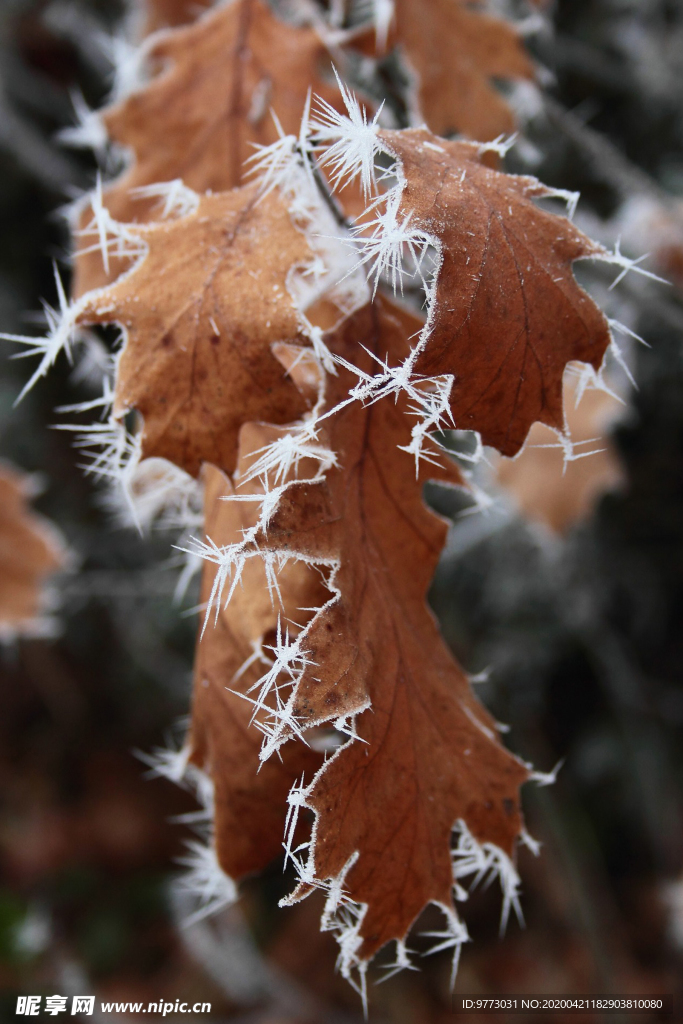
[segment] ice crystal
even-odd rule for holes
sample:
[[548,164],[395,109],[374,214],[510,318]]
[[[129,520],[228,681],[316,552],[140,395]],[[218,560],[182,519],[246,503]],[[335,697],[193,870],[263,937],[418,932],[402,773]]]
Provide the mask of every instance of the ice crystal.
[[72,90],[71,97],[77,124],[61,129],[57,135],[58,140],[65,145],[75,148],[90,148],[101,162],[105,158],[109,144],[108,134],[99,111],[90,109],[80,90]]
[[[136,471],[141,457],[141,436],[130,434],[123,423],[111,415],[106,421],[93,423],[89,425],[71,424],[57,424],[56,429],[64,430],[75,434],[74,446],[90,460],[79,465],[87,475],[92,475],[97,481],[108,481],[119,487],[130,509],[132,519],[136,526],[140,528],[132,495],[132,489]],[[99,404],[102,400],[94,400]],[[82,402],[81,407],[88,404]]]
[[503,159],[517,141],[517,133],[508,136],[500,135],[494,140],[479,144],[477,148],[477,152],[482,155],[488,152],[494,152]]
[[[374,279],[373,296],[376,292],[380,279],[386,275],[394,292],[403,291],[403,276],[420,276],[423,285],[427,290],[427,284],[422,273],[422,266],[426,252],[433,243],[432,237],[422,230],[411,226],[411,213],[407,213],[401,220],[398,213],[402,189],[397,187],[387,194],[384,212],[378,212],[372,220],[359,224],[354,230],[360,244],[360,265],[370,264],[367,273],[370,279]],[[403,269],[406,250],[412,259],[413,265],[411,270]]]
[[[475,876],[470,885],[470,890],[483,882],[486,888],[496,877],[500,882],[503,898],[500,926],[501,935],[505,933],[511,908],[513,909],[519,921],[523,925],[523,916],[519,899],[520,878],[512,862],[505,852],[494,844],[488,842],[481,844],[473,837],[464,821],[460,818],[454,830],[458,843],[452,850],[452,863],[454,883],[457,887],[459,880],[471,875]],[[462,898],[463,893],[461,888],[457,894]]]
[[394,961],[380,966],[386,973],[378,983],[382,983],[388,980],[404,970],[418,970],[419,968],[411,961],[410,956],[412,952],[406,946],[405,940],[397,939],[395,943],[396,948]]
[[610,286],[610,290],[614,289],[631,270],[649,279],[668,285],[668,281],[654,273],[640,266],[643,260],[647,259],[649,254],[644,254],[634,259],[630,258],[621,252],[620,246],[621,242],[617,240],[614,251],[603,250],[601,253],[584,256],[577,259],[592,259],[614,265],[621,268],[619,273]]
[[45,376],[63,350],[71,360],[73,346],[80,337],[81,327],[76,323],[84,305],[84,299],[74,303],[68,301],[57,267],[53,265],[54,278],[58,297],[59,307],[55,309],[43,301],[43,311],[48,330],[44,337],[39,337],[0,333],[1,338],[27,346],[27,350],[18,354],[13,358],[40,357],[40,361],[38,366],[22,389],[16,401],[19,402],[41,377]]
[[411,443],[406,446],[398,447],[415,457],[416,479],[419,474],[420,460],[440,464],[434,454],[425,451],[425,444],[433,434],[454,426],[450,405],[450,399],[453,383],[451,374],[438,378],[428,379],[426,383],[414,385],[413,389],[419,396],[410,407],[409,414],[418,418],[411,431]]
[[366,200],[376,190],[375,159],[382,148],[377,136],[382,105],[370,122],[366,110],[362,107],[353,93],[341,80],[335,67],[334,71],[348,117],[342,114],[320,97],[316,97],[317,108],[310,122],[311,136],[316,145],[325,147],[318,158],[322,166],[330,168],[332,185],[334,189],[349,183],[360,177],[362,189]]
[[134,227],[116,221],[111,215],[104,202],[101,178],[98,174],[96,188],[90,196],[90,200],[93,216],[87,226],[76,233],[82,237],[97,235],[96,242],[81,249],[81,255],[95,251],[101,254],[105,271],[109,274],[110,264],[110,251],[116,258],[123,259],[134,258],[145,254],[147,250],[146,244]]
[[178,785],[182,784],[187,774],[189,753],[189,747],[185,745],[178,748],[170,745],[166,747],[156,747],[149,753],[137,751],[136,756],[149,766],[148,778],[164,778]]
[[199,204],[200,198],[199,194],[184,184],[180,178],[139,187],[132,190],[133,195],[140,198],[158,198],[160,208],[160,218],[165,219],[187,216],[195,212]]
[[225,874],[219,864],[214,844],[211,840],[205,844],[195,840],[187,840],[186,845],[189,852],[186,856],[177,859],[177,863],[187,868],[186,873],[177,880],[179,890],[192,896],[198,904],[197,909],[184,920],[184,925],[189,926],[208,916],[212,916],[237,900],[237,890],[234,881]]
[[458,971],[462,945],[471,940],[466,926],[458,917],[453,908],[441,904],[437,904],[446,917],[446,924],[445,929],[422,933],[424,937],[434,939],[435,942],[425,955],[430,955],[447,950],[453,950],[450,980],[450,990],[454,989]]
[[305,422],[298,428],[280,436],[268,445],[255,451],[255,455],[260,456],[249,467],[245,475],[239,479],[241,484],[262,476],[277,485],[283,484],[287,478],[298,475],[299,467],[302,460],[311,460],[318,463],[319,468],[312,479],[320,479],[331,467],[338,465],[335,453],[323,445],[317,443],[319,430],[314,420]]
[[245,162],[251,165],[247,174],[255,176],[259,183],[262,195],[267,195],[275,188],[279,188],[285,196],[293,197],[301,192],[301,172],[303,172],[305,183],[304,191],[314,191],[313,172],[311,161],[312,148],[309,123],[310,114],[311,92],[309,88],[301,121],[299,135],[286,135],[275,112],[271,111],[278,137],[270,146],[254,143],[255,151]]
[[70,382],[75,385],[81,384],[94,388],[102,387],[104,381],[113,377],[116,367],[116,355],[110,351],[101,339],[94,333],[85,329],[80,332],[78,340],[80,344],[74,349],[75,361],[74,368],[70,375]]
[[[281,695],[283,689],[289,694],[300,678],[306,667],[312,664],[305,649],[302,634],[290,641],[289,626],[283,630],[281,620],[278,616],[275,645],[265,647],[273,656],[267,671],[248,689],[247,695],[258,689],[258,696],[254,699],[248,698],[253,705],[252,723],[260,711],[264,708],[272,714],[281,715],[285,708],[286,704]],[[266,704],[267,698],[275,697],[276,708]]]
[[119,102],[125,99],[144,85],[146,81],[147,52],[145,46],[138,46],[132,43],[124,35],[109,35],[105,33],[99,33],[96,40],[101,50],[109,61],[112,68],[112,85],[109,97],[110,103]]

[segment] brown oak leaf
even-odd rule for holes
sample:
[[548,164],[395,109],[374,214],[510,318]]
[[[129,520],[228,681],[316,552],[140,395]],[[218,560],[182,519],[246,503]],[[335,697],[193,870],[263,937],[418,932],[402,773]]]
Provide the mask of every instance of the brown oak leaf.
[[145,0],[145,16],[143,30],[143,35],[148,35],[160,29],[180,26],[193,22],[200,14],[213,5],[214,0]]
[[515,129],[515,118],[508,104],[493,83],[494,79],[534,79],[533,65],[515,28],[503,20],[484,13],[466,0],[428,0],[419,4],[411,0],[395,0],[395,35],[417,77],[417,94],[419,109],[431,130],[438,134],[460,133],[484,142]]
[[[251,721],[252,706],[233,690],[245,694],[264,672],[263,661],[253,659],[254,647],[272,642],[280,615],[295,634],[294,622],[305,623],[308,615],[301,609],[317,607],[328,595],[317,571],[301,562],[285,565],[279,580],[281,601],[271,602],[261,561],[255,558],[245,568],[243,583],[214,622],[209,622],[196,650],[190,743],[190,760],[208,774],[214,784],[214,811],[216,851],[223,870],[235,880],[262,869],[282,851],[287,795],[293,784],[304,775],[319,770],[323,756],[300,742],[290,743],[282,755],[261,766],[259,759],[261,733]],[[218,544],[232,543],[240,538],[242,529],[252,524],[253,505],[219,499],[235,492],[228,478],[213,466],[205,467],[205,531]],[[202,602],[208,601],[215,575],[215,566],[205,562],[202,581]],[[243,447],[247,452],[263,443],[263,434],[250,426],[243,435]],[[253,662],[240,672],[251,657]],[[259,489],[252,484],[248,492]]]
[[[360,926],[359,960],[367,960],[389,941],[402,939],[430,900],[452,909],[451,833],[461,819],[478,842],[491,842],[510,857],[522,827],[518,792],[529,770],[499,744],[495,723],[472,695],[467,677],[447,649],[425,597],[446,536],[446,523],[424,506],[421,487],[428,478],[463,484],[454,465],[422,467],[416,480],[414,459],[396,446],[410,441],[410,421],[403,398],[363,406],[354,402],[329,416],[327,439],[339,462],[320,483],[294,483],[284,496],[258,546],[337,566],[328,583],[334,596],[316,614],[301,637],[310,661],[292,694],[289,712],[300,728],[356,714],[357,739],[340,748],[314,780],[305,800],[317,817],[309,864],[318,880],[342,879],[347,898],[367,907]],[[381,301],[356,313],[326,339],[329,348],[367,371],[374,365],[370,354],[359,356],[359,341],[377,356],[399,359],[408,352],[408,339],[419,324],[412,316]],[[345,369],[328,381],[327,406],[333,410],[355,380]],[[292,899],[306,896],[311,888],[305,878]]]
[[[159,218],[159,200],[137,197],[133,189],[178,179],[197,193],[226,191],[242,183],[246,160],[255,153],[253,144],[270,145],[279,135],[270,110],[276,114],[285,133],[298,134],[309,88],[337,107],[340,102],[338,89],[328,84],[320,74],[326,59],[329,70],[331,60],[316,30],[309,26],[295,26],[278,19],[263,0],[235,0],[187,27],[160,34],[152,44],[148,56],[151,63],[163,70],[145,87],[104,113],[103,120],[112,141],[130,150],[134,158],[129,170],[104,192],[104,202],[114,220],[121,223],[144,222]],[[91,226],[92,212],[88,206],[79,218],[83,252],[76,255],[72,293],[77,297],[115,278],[130,265],[130,260],[111,255],[109,275],[105,270],[100,252],[91,250],[98,233]]]
[[50,525],[32,511],[28,504],[28,489],[23,474],[3,463],[0,467],[0,634],[14,635],[30,627],[39,617],[44,605],[44,585],[51,574],[63,567],[65,560],[64,551]]
[[578,457],[565,463],[563,449],[556,434],[543,424],[537,423],[531,428],[524,448],[514,460],[501,459],[496,468],[496,479],[513,497],[521,512],[529,519],[542,523],[557,534],[563,534],[588,516],[600,496],[622,483],[624,478],[608,429],[625,406],[614,397],[600,390],[587,390],[576,405],[577,376],[565,380],[564,397],[568,435]]
[[603,314],[573,277],[572,264],[577,259],[606,254],[603,248],[579,231],[569,220],[540,208],[533,200],[555,194],[534,178],[506,174],[484,165],[476,144],[443,140],[422,129],[380,132],[381,142],[401,163],[405,180],[398,211],[399,224],[409,217],[409,227],[428,234],[441,249],[430,321],[414,362],[414,372],[429,376],[454,375],[451,408],[457,428],[478,430],[484,442],[510,457],[520,449],[533,422],[540,421],[559,430],[563,429],[562,380],[566,364],[578,360],[599,369],[610,342],[609,326]]
[[136,228],[149,250],[135,270],[109,287],[94,293],[80,315],[80,323],[120,323],[128,334],[118,365],[115,412],[121,415],[134,407],[143,417],[142,456],[162,456],[196,476],[204,461],[232,474],[235,466],[241,424],[261,419],[280,424],[300,417],[308,403],[272,351],[275,343],[305,344],[295,304],[286,287],[291,269],[308,264],[313,256],[304,235],[295,228],[286,207],[275,192],[261,199],[255,184],[225,193],[203,197],[195,213],[178,220]]

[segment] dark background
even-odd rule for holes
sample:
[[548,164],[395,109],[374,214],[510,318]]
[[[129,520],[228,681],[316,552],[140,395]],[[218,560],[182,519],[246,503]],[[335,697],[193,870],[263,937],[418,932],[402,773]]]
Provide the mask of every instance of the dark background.
[[[680,797],[683,766],[683,307],[680,290],[627,277],[619,292],[636,329],[652,347],[635,346],[632,366],[638,385],[614,437],[627,481],[562,539],[552,538],[508,509],[483,517],[457,518],[433,590],[433,604],[458,658],[473,672],[495,668],[478,692],[497,718],[510,724],[509,747],[546,771],[565,759],[555,787],[526,787],[528,830],[543,843],[542,856],[520,855],[526,930],[511,922],[504,940],[498,939],[499,892],[475,893],[462,911],[474,940],[462,953],[459,992],[675,992],[683,1000],[683,810]],[[64,360],[14,409],[28,364],[9,361],[13,346],[0,342],[0,455],[45,479],[36,507],[59,524],[78,565],[59,579],[61,637],[21,642],[0,649],[0,1011],[13,1021],[17,993],[93,993],[119,999],[212,1001],[214,1020],[271,1022],[360,1020],[358,999],[334,973],[335,943],[317,932],[320,907],[312,900],[286,912],[273,909],[287,886],[278,869],[246,885],[241,908],[190,929],[177,929],[178,903],[168,886],[189,831],[167,819],[192,808],[191,798],[162,780],[146,781],[135,749],[150,750],[187,710],[196,620],[173,606],[172,535],[158,531],[144,538],[113,525],[92,482],[83,477],[68,437],[52,428],[56,406],[90,397]],[[622,204],[640,195],[661,203],[673,225],[683,206],[683,3],[666,0],[562,0],[547,10],[553,26],[531,37],[528,46],[549,72],[544,99],[526,120],[525,135],[536,151],[533,172],[553,186],[582,190],[581,217],[606,239],[614,238]],[[79,86],[92,106],[103,101],[112,72],[95,33],[116,26],[122,12],[119,4],[0,0],[0,330],[30,333],[26,313],[56,299],[51,263],[67,265],[68,233],[55,210],[93,182],[95,163],[55,143],[56,130],[73,122],[70,90]],[[372,1019],[379,1021],[450,1021],[447,955],[371,991]],[[611,278],[595,270],[587,279],[599,295]],[[509,169],[530,170],[512,151]]]

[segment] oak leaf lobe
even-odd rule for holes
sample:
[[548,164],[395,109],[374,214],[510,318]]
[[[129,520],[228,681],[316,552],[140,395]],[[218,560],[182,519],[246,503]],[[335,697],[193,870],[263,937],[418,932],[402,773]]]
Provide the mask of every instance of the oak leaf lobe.
[[562,381],[566,363],[579,360],[599,369],[612,339],[606,318],[574,278],[571,265],[578,259],[604,256],[606,252],[565,218],[540,208],[533,200],[556,195],[534,178],[506,174],[485,165],[477,144],[444,140],[423,129],[379,132],[383,146],[399,160],[405,182],[400,197],[398,220],[410,217],[410,225],[432,238],[440,251],[429,321],[412,366],[417,375],[454,375],[451,409],[457,428],[478,430],[484,442],[508,456],[516,454],[535,420],[559,430],[563,430]]
[[[314,27],[293,25],[278,19],[263,0],[237,0],[208,13],[189,26],[163,32],[151,40],[146,54],[150,66],[161,69],[146,86],[103,113],[103,121],[112,141],[132,153],[132,164],[104,193],[104,204],[115,221],[125,224],[159,219],[158,202],[135,194],[136,189],[178,179],[198,193],[227,191],[243,183],[246,161],[254,152],[254,144],[268,145],[278,140],[278,130],[270,111],[275,113],[285,134],[297,135],[309,87],[334,105],[340,104],[338,90],[327,83],[319,71],[328,51]],[[98,251],[76,253],[73,294],[77,297],[112,280],[130,265],[129,260],[112,257],[109,275]],[[87,248],[97,233],[89,226],[93,214],[88,207],[82,213],[79,226]]]
[[308,264],[313,256],[303,233],[295,228],[285,205],[274,192],[262,199],[255,184],[225,193],[203,196],[196,211],[182,219],[136,228],[149,250],[134,270],[110,286],[91,294],[80,316],[80,323],[120,323],[128,333],[117,371],[115,411],[119,416],[134,407],[143,417],[142,455],[163,457],[196,476],[205,461],[231,474],[235,468],[240,427],[246,421],[264,419],[277,424],[297,419],[309,404],[273,353],[272,346],[284,342],[306,345],[295,303],[286,287],[292,268]]
[[421,115],[431,130],[440,136],[457,132],[480,141],[488,141],[515,129],[515,117],[504,97],[495,87],[494,80],[534,79],[534,66],[514,25],[477,9],[482,5],[464,0],[395,0],[395,19],[390,41],[400,45],[416,78],[417,114]]
[[[302,563],[285,566],[280,578],[281,605],[270,604],[262,563],[257,558],[245,568],[244,586],[240,588],[197,643],[190,737],[190,761],[207,774],[214,784],[214,825],[217,856],[225,874],[236,880],[263,869],[281,852],[287,794],[298,779],[319,769],[323,756],[299,742],[289,744],[282,756],[260,766],[260,734],[251,721],[252,706],[243,697],[263,672],[263,662],[253,658],[255,646],[268,641],[277,624],[278,612],[286,619],[301,619],[301,607],[311,606],[320,600],[320,575]],[[242,529],[250,524],[250,506],[220,499],[235,492],[228,478],[213,466],[204,467],[206,532],[217,543],[231,544],[240,538]],[[202,602],[208,601],[215,575],[215,565],[204,563],[201,593]]]

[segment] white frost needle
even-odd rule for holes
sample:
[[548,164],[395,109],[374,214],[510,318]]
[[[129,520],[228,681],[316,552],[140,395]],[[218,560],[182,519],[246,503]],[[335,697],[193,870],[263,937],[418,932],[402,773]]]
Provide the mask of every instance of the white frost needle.
[[269,147],[257,146],[256,151],[246,162],[253,165],[248,173],[256,175],[260,185],[261,199],[277,187],[285,200],[290,216],[298,228],[303,231],[312,251],[311,258],[306,264],[294,268],[287,281],[288,289],[297,307],[303,332],[309,337],[316,357],[327,372],[335,373],[334,363],[325,343],[322,330],[309,322],[304,312],[316,304],[323,296],[337,304],[342,311],[350,312],[367,301],[367,286],[364,275],[358,265],[355,247],[349,252],[348,237],[346,230],[337,223],[330,208],[323,200],[312,162],[313,152],[309,123],[311,95],[309,90],[298,136],[284,134],[277,117],[273,114],[278,137]]
[[580,193],[557,188],[546,188],[543,198],[556,198],[565,202],[567,210],[567,216],[569,220],[573,220],[580,197]]
[[304,734],[304,728],[288,706],[284,703],[276,709],[269,709],[268,720],[255,720],[255,726],[264,734],[264,740],[262,748],[259,754],[259,758],[262,764],[271,757],[273,753],[278,753],[280,746],[293,735],[308,747],[308,740]]
[[176,529],[185,531],[200,526],[203,521],[203,494],[201,486],[198,481],[179,467],[162,459],[157,460],[164,467],[160,473],[153,468],[156,460],[145,459],[138,468],[133,482],[135,503],[148,522],[158,519],[165,528]]
[[105,156],[109,143],[108,135],[99,111],[91,109],[85,100],[80,89],[76,89],[71,92],[71,99],[76,119],[76,124],[62,129],[57,133],[57,139],[63,144],[70,147],[91,149],[100,160]]
[[613,253],[607,250],[600,252],[577,257],[576,260],[585,259],[592,259],[614,265],[621,268],[620,272],[610,286],[610,290],[614,289],[631,270],[645,277],[663,284],[670,284],[670,282],[654,273],[640,266],[643,260],[647,259],[650,254],[644,254],[635,259],[631,259],[621,252],[619,239],[616,243]]
[[[400,221],[398,215],[401,189],[397,188],[388,193],[384,212],[379,212],[374,219],[355,227],[354,233],[360,242],[360,265],[370,264],[367,274],[370,279],[374,279],[373,292],[374,297],[381,277],[387,276],[395,295],[399,288],[403,292],[403,276],[419,276],[426,291],[427,287],[422,271],[422,261],[433,239],[423,231],[410,226],[412,213],[407,213]],[[413,262],[413,271],[404,269],[404,258],[407,250]]]
[[366,743],[370,742],[357,734],[356,723],[356,714],[352,715],[346,715],[339,718],[334,721],[333,726],[336,732],[346,736],[350,739],[354,741]]
[[[278,620],[275,645],[266,647],[274,656],[267,672],[263,675],[247,690],[248,695],[258,688],[259,692],[256,699],[249,701],[253,704],[252,723],[260,710],[275,711],[280,714],[284,711],[285,705],[280,694],[284,687],[289,691],[297,684],[306,668],[313,663],[308,657],[308,652],[304,649],[302,635],[290,642],[289,629],[287,626],[283,634],[281,620],[278,615]],[[271,695],[275,696],[277,706],[274,710],[266,705],[266,701]],[[285,675],[284,683],[280,678]]]
[[322,887],[327,889],[328,895],[321,921],[321,930],[331,932],[335,937],[340,949],[337,961],[337,968],[341,974],[361,997],[364,1014],[367,1020],[367,962],[362,960],[359,955],[363,942],[360,931],[368,906],[351,900],[346,893],[344,887],[346,876],[359,857],[357,852],[351,856],[338,876],[324,883]]
[[413,951],[408,950],[404,940],[395,939],[396,951],[395,959],[392,963],[381,965],[381,969],[387,972],[375,984],[382,984],[404,970],[411,970],[416,971],[420,969],[411,961],[410,956]]
[[82,384],[95,389],[107,379],[114,377],[116,370],[116,357],[94,333],[85,329],[80,332],[79,344],[75,354],[75,366],[70,375],[70,382],[75,385]]
[[190,750],[188,746],[184,745],[179,748],[171,747],[156,747],[150,752],[136,751],[136,756],[150,767],[147,774],[148,778],[165,778],[177,785],[181,785],[187,773]]
[[316,96],[317,108],[310,122],[311,136],[316,145],[326,147],[318,158],[321,166],[330,166],[332,179],[333,190],[360,177],[365,200],[376,190],[375,167],[375,158],[383,148],[378,138],[380,108],[370,122],[366,110],[342,81],[334,67],[335,75],[348,116],[343,115],[321,97]]
[[[321,921],[321,931],[333,934],[340,948],[336,968],[361,997],[364,1013],[367,1019],[367,962],[360,959],[358,954],[363,943],[360,931],[368,905],[357,903],[350,898],[345,889],[345,881],[349,872],[358,859],[358,852],[353,853],[337,876],[324,880],[316,878],[311,843],[305,843],[296,849],[291,848],[299,808],[306,805],[305,800],[308,791],[303,788],[303,777],[301,783],[293,785],[289,799],[293,815],[288,815],[286,830],[286,848],[290,849],[289,859],[296,871],[301,883],[313,886],[327,894]],[[291,905],[291,899],[287,897],[280,901],[280,906]],[[303,851],[309,851],[306,863],[299,855]]]
[[526,847],[534,856],[538,857],[541,851],[542,843],[530,835],[524,827],[519,836],[520,844]]
[[550,772],[544,772],[533,769],[529,764],[530,771],[529,780],[535,782],[538,786],[543,787],[553,785],[557,782],[557,776],[565,761],[565,757],[561,758]]
[[101,177],[98,175],[96,187],[90,196],[90,200],[93,216],[87,227],[75,233],[80,236],[97,236],[97,242],[80,250],[83,255],[92,252],[100,252],[105,270],[109,274],[110,249],[115,257],[122,259],[132,258],[143,255],[147,250],[147,245],[138,232],[129,225],[116,221],[111,215],[104,202]]
[[306,805],[305,801],[307,789],[304,785],[304,776],[302,775],[301,781],[292,786],[288,795],[287,802],[288,803],[285,826],[285,836],[283,844],[285,852],[283,867],[283,873],[290,861],[296,865],[300,864],[300,860],[293,855],[299,853],[303,847],[308,848],[308,844],[304,844],[296,849],[293,848],[293,842],[296,830],[300,808]]
[[[291,557],[288,553],[262,550],[258,547],[257,538],[260,528],[258,524],[244,532],[244,540],[225,546],[219,546],[209,536],[203,541],[193,537],[188,541],[189,547],[175,545],[179,550],[215,564],[217,568],[211,592],[207,604],[205,617],[201,635],[203,637],[212,614],[216,623],[222,606],[227,607],[241,579],[245,564],[251,557],[261,557],[268,590],[273,604],[276,598],[281,602],[278,580],[279,573]],[[226,593],[229,580],[230,585]]]
[[113,84],[108,98],[110,103],[122,101],[145,84],[146,72],[147,51],[145,46],[137,46],[121,35],[110,35],[104,32],[100,32],[95,36],[95,41],[112,65],[113,77]]
[[511,860],[504,851],[492,843],[480,843],[472,836],[463,820],[459,820],[454,831],[458,838],[457,846],[452,850],[453,879],[456,885],[460,879],[474,874],[474,878],[470,885],[471,890],[483,882],[485,888],[498,877],[503,895],[500,928],[501,935],[505,933],[511,908],[515,911],[519,923],[523,925],[524,921],[519,896],[520,878]]
[[[327,894],[325,905],[321,919],[321,931],[333,934],[340,948],[336,967],[361,998],[366,1019],[367,1015],[367,962],[360,959],[358,954],[363,943],[360,931],[368,905],[352,901],[345,889],[345,881],[349,872],[358,859],[358,852],[353,853],[337,876],[324,880],[316,877],[313,856],[312,843],[307,842],[294,849],[293,844],[299,810],[306,802],[308,791],[303,785],[303,776],[301,782],[293,785],[288,798],[289,806],[285,830],[285,842],[286,858],[294,867],[301,883],[316,887]],[[291,905],[291,899],[287,897],[280,901],[280,906]],[[301,853],[308,851],[308,858],[305,862]]]
[[[312,344],[314,354],[319,363],[326,372],[336,376],[337,373],[334,357],[324,340],[324,332],[322,328],[309,322],[306,316],[302,312],[301,317],[304,330]],[[302,276],[306,276],[306,271],[302,271]]]
[[508,136],[501,134],[495,139],[491,141],[479,144],[476,151],[481,155],[487,152],[495,152],[503,159],[509,151],[515,144],[518,137],[518,132]]
[[335,357],[335,361],[358,377],[358,382],[349,392],[349,397],[329,412],[320,417],[321,420],[338,412],[345,405],[357,400],[366,405],[404,392],[412,403],[408,413],[418,418],[411,431],[411,441],[409,445],[397,447],[415,457],[417,476],[419,472],[420,460],[439,465],[438,452],[425,451],[425,445],[428,439],[434,440],[433,435],[454,426],[450,405],[450,396],[454,380],[453,375],[442,375],[435,377],[423,377],[413,374],[411,356],[397,367],[392,367],[374,353],[367,352],[381,368],[379,373],[374,375],[368,374],[341,357]]
[[69,302],[57,267],[53,264],[53,270],[59,305],[57,310],[43,302],[43,310],[48,329],[45,337],[34,337],[4,333],[0,333],[0,338],[28,346],[27,350],[14,357],[21,358],[36,356],[41,356],[39,365],[21,391],[15,403],[19,402],[41,377],[43,377],[54,364],[59,354],[64,351],[71,360],[72,348],[79,336],[80,328],[76,321],[84,305],[84,299],[74,303]]
[[180,178],[165,182],[161,182],[132,189],[131,192],[135,197],[156,199],[160,200],[160,215],[162,219],[179,218],[190,215],[195,212],[199,204],[200,198],[199,194],[184,184]]
[[302,425],[299,429],[280,436],[268,445],[253,453],[260,457],[249,466],[248,470],[240,482],[247,482],[256,478],[263,477],[270,479],[278,486],[293,475],[296,477],[302,460],[312,459],[320,465],[316,478],[320,477],[330,468],[337,465],[336,454],[329,449],[317,443],[318,431],[313,421]]
[[177,863],[187,868],[186,873],[177,882],[178,888],[192,896],[198,903],[198,909],[182,922],[185,926],[189,926],[208,916],[216,913],[235,902],[237,898],[237,889],[234,881],[225,874],[219,864],[215,848],[212,842],[206,845],[194,840],[189,840],[185,842],[189,852],[186,856],[177,859]]
[[612,356],[623,371],[632,387],[638,391],[638,386],[618,343],[611,333],[610,340],[609,350]]
[[[188,547],[177,545],[178,550],[199,557],[216,565],[217,569],[208,602],[202,632],[203,636],[212,612],[217,620],[221,606],[227,607],[240,581],[247,559],[258,556],[262,559],[266,582],[272,601],[282,603],[277,576],[293,555],[287,552],[270,551],[259,546],[259,539],[265,536],[271,519],[290,483],[283,483],[272,488],[268,486],[267,472],[263,472],[261,477],[265,490],[261,493],[237,493],[221,496],[220,500],[260,504],[258,521],[242,531],[242,540],[225,546],[219,546],[209,536],[204,540],[189,538]],[[303,450],[291,441],[284,441],[284,445],[268,446],[261,450],[261,458],[265,460],[261,467],[270,466],[270,470],[282,476],[286,467],[296,467],[301,459],[312,457],[322,466],[335,465],[334,454],[327,449],[311,447],[307,444]],[[323,471],[321,467],[317,475],[307,479],[317,483]],[[225,591],[230,579],[230,586],[225,597]]]
[[300,179],[303,173],[307,187],[303,191],[308,193],[306,200],[306,212],[310,213],[310,197],[316,192],[311,163],[312,146],[309,137],[309,124],[311,93],[309,88],[300,127],[299,135],[286,135],[275,112],[271,109],[271,114],[278,136],[274,143],[266,146],[254,143],[255,151],[245,162],[252,165],[246,173],[256,176],[259,182],[262,196],[269,194],[274,188],[279,188],[283,194],[292,198],[300,197],[302,186]]
[[377,52],[383,53],[386,49],[390,27],[394,17],[395,7],[393,0],[356,0],[350,4],[346,3],[341,3],[337,0],[337,4],[341,9],[340,16],[337,20],[337,24],[341,23],[343,16],[347,11],[349,21],[354,25],[359,25],[365,22],[371,22],[375,30]]
[[[141,435],[131,435],[121,421],[111,416],[105,421],[88,425],[72,424],[56,424],[54,429],[63,430],[77,434],[73,445],[89,458],[88,462],[80,464],[80,468],[98,480],[107,480],[119,487],[128,507],[133,524],[141,531],[141,526],[138,520],[133,495],[133,485],[135,474],[141,458]],[[104,403],[107,399],[106,393],[98,404]],[[84,406],[92,403],[83,403]]]
[[265,532],[278,506],[287,485],[282,485],[271,488],[267,486],[268,480],[263,480],[265,490],[261,493],[237,493],[223,496],[218,500],[236,502],[256,503],[261,505],[258,523],[245,533],[245,540],[255,541],[260,531]]
[[603,439],[599,437],[577,441],[573,441],[571,437],[565,434],[558,434],[558,442],[552,443],[529,445],[529,448],[548,449],[561,449],[563,453],[563,475],[569,463],[604,452],[605,448],[592,449],[585,451],[576,451],[579,446],[599,443]]
[[58,413],[79,413],[92,410],[96,408],[100,408],[104,410],[109,410],[113,404],[115,396],[112,379],[105,377],[103,381],[103,393],[96,398],[82,402],[56,407],[55,411]]
[[389,31],[394,17],[395,9],[393,0],[372,0],[373,14],[373,19],[375,28],[377,49],[382,52],[386,49],[388,41]]
[[610,328],[624,334],[648,348],[651,347],[645,339],[630,328],[619,321],[612,318],[607,320]]
[[205,542],[193,537],[188,542],[192,547],[177,546],[179,550],[215,564],[217,568],[207,606],[201,637],[204,636],[212,611],[217,623],[223,598],[228,579],[232,580],[229,592],[225,600],[226,607],[240,580],[243,569],[247,559],[252,553],[247,550],[245,545],[241,543],[220,547],[208,535]]
[[233,677],[233,682],[237,682],[254,663],[259,662],[266,665],[271,664],[265,653],[261,639],[257,640],[253,640],[249,643],[252,648],[252,653],[242,664]]
[[[196,555],[184,554],[181,569],[178,575],[173,595],[173,603],[175,607],[178,607],[184,602],[187,592],[192,581],[201,572],[202,564],[201,559]],[[188,610],[191,614],[195,614],[199,609],[192,608]]]
[[[579,404],[587,390],[599,391],[609,396],[621,405],[625,405],[624,398],[608,385],[604,377],[604,364],[597,373],[590,364],[577,364],[568,365],[568,374],[575,378],[575,400],[574,407],[578,408]],[[613,322],[609,321],[611,327]]]
[[411,443],[406,446],[397,446],[415,457],[416,479],[419,475],[420,459],[438,466],[439,460],[434,453],[425,452],[424,447],[428,439],[433,439],[432,435],[454,426],[450,404],[450,397],[454,379],[451,375],[429,379],[413,387],[419,397],[410,407],[409,414],[418,418],[411,431]]
[[73,432],[77,435],[73,445],[91,460],[80,466],[88,475],[92,475],[99,480],[108,480],[120,487],[129,507],[134,524],[139,528],[132,493],[132,482],[141,457],[141,435],[131,435],[120,421],[111,417],[106,421],[89,425],[59,424],[54,428]]
[[[282,133],[275,142],[267,146],[256,144],[256,152],[247,158],[247,163],[252,165],[247,173],[256,177],[259,182],[262,196],[266,196],[275,188],[285,190],[291,182],[293,174],[299,162],[298,151],[298,140],[296,136]],[[279,132],[283,131],[274,115]]]
[[450,981],[450,991],[454,990],[459,964],[462,945],[471,940],[465,924],[461,922],[452,908],[439,903],[439,907],[443,912],[446,918],[446,926],[443,930],[421,933],[426,937],[435,939],[436,943],[424,955],[431,955],[449,949],[453,949],[453,956]]

